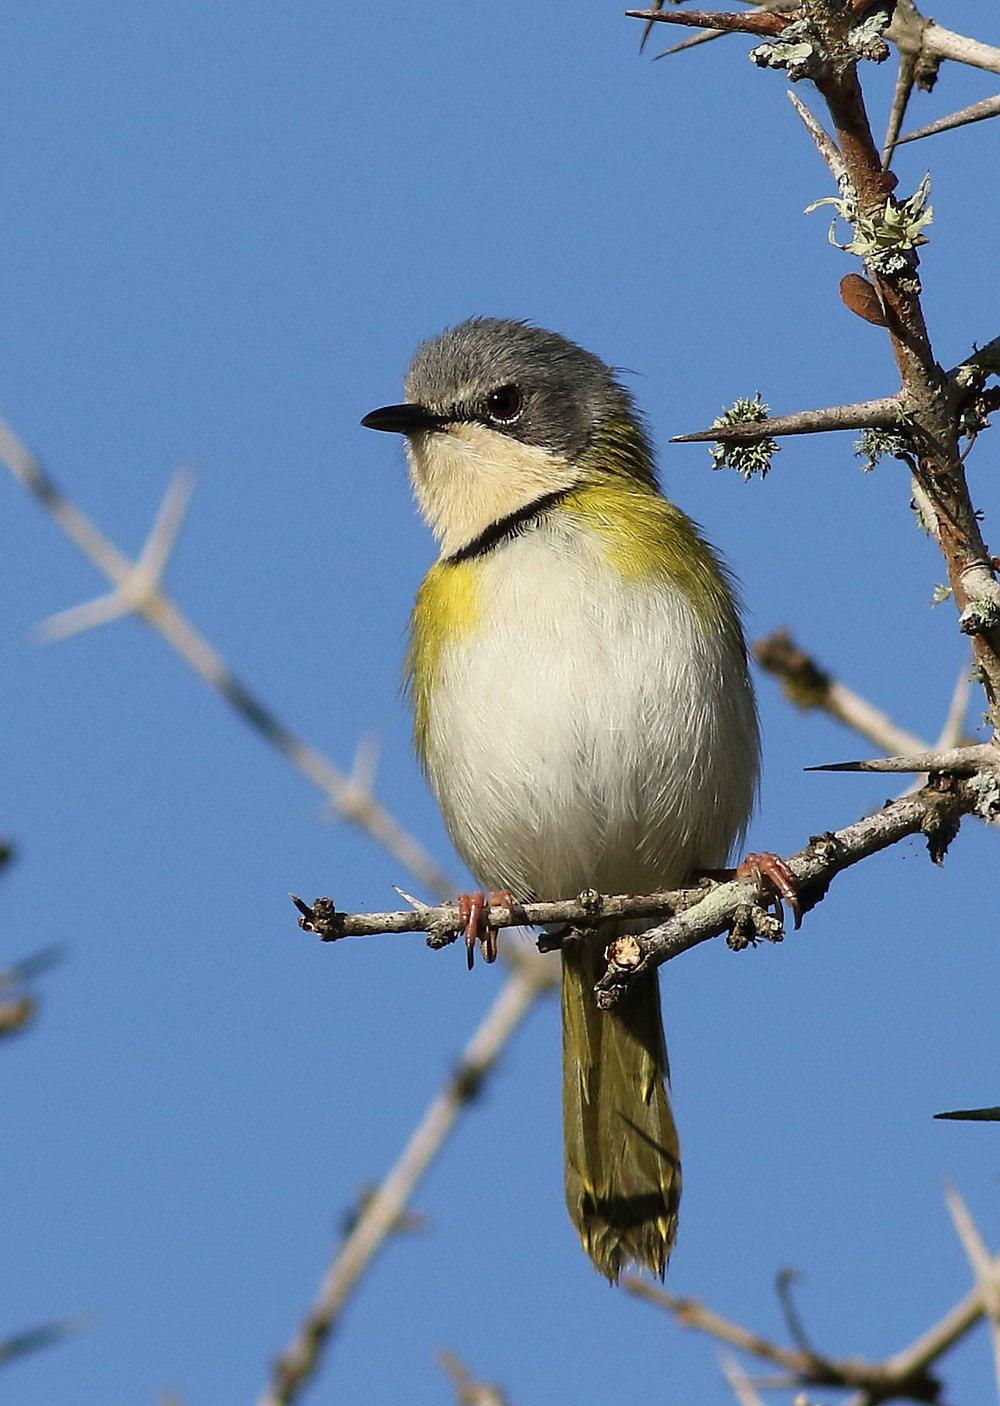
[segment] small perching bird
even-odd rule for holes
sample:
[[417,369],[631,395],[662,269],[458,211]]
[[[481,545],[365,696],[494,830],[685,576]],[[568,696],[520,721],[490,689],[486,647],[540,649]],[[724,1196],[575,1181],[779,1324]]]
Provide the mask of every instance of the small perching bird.
[[[408,674],[415,715],[416,745],[458,851],[494,901],[570,897],[588,888],[610,893],[649,892],[680,886],[694,873],[721,869],[745,830],[755,797],[759,764],[758,728],[739,613],[726,570],[689,518],[657,490],[651,446],[629,394],[600,359],[554,333],[515,321],[473,318],[420,347],[406,377],[407,403],[373,411],[362,424],[405,434],[416,498],[441,550],[421,587],[412,616]],[[630,1261],[663,1275],[675,1236],[680,1186],[679,1144],[665,1084],[667,1062],[655,975],[638,986],[622,1008],[602,1014],[593,994],[611,932],[606,928],[563,944],[563,1065],[566,1190],[569,1213],[594,1264],[613,1282]],[[470,950],[477,935],[491,957],[481,893],[463,899]],[[787,888],[769,856],[747,862]]]

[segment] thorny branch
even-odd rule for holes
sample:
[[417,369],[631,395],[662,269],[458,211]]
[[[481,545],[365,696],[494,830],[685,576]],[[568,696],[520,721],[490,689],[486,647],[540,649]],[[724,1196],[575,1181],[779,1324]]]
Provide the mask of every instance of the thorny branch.
[[507,1398],[498,1385],[483,1382],[476,1378],[465,1364],[454,1352],[442,1351],[438,1353],[438,1362],[455,1386],[457,1403],[461,1406],[508,1406]]
[[[588,892],[575,899],[490,909],[488,923],[495,928],[526,924],[567,923],[573,928],[596,927],[612,918],[667,915],[665,923],[615,939],[607,949],[608,969],[595,988],[602,1009],[615,1006],[638,977],[706,940],[726,932],[733,947],[744,947],[757,940],[781,940],[782,920],[765,911],[769,896],[753,878],[739,879],[657,895],[608,897]],[[838,831],[819,835],[786,862],[796,882],[803,912],[816,906],[838,873],[913,834],[924,834],[933,860],[940,862],[964,815],[1000,811],[1000,782],[992,748],[975,749],[975,774],[970,781],[941,778]],[[456,937],[460,919],[455,905],[423,906],[388,914],[343,914],[327,898],[309,906],[298,900],[301,926],[328,941],[361,934],[426,932],[430,946],[444,946]],[[559,942],[544,934],[540,943],[549,948]],[[929,766],[934,759],[923,756],[917,760]],[[955,765],[948,754],[945,763]]]
[[982,1320],[996,1311],[997,1295],[1000,1290],[1000,1256],[988,1257],[977,1234],[975,1263],[978,1285],[924,1334],[903,1351],[879,1362],[829,1356],[803,1347],[787,1348],[743,1327],[696,1300],[680,1297],[633,1275],[621,1281],[625,1290],[670,1312],[681,1326],[694,1328],[738,1350],[791,1374],[793,1386],[816,1386],[856,1391],[848,1406],[877,1406],[895,1399],[937,1404],[942,1386],[930,1370],[934,1363]]
[[[924,198],[902,204],[895,198],[896,177],[885,168],[873,137],[858,74],[858,59],[882,60],[888,51],[881,33],[890,12],[861,0],[836,5],[829,0],[802,0],[784,15],[751,13],[725,16],[695,12],[631,11],[647,21],[691,24],[706,29],[734,29],[771,37],[751,55],[759,64],[787,70],[791,80],[810,78],[824,99],[833,125],[833,137],[827,136],[802,102],[790,95],[840,187],[839,213],[854,226],[855,238],[847,248],[864,258],[867,276],[879,306],[899,371],[909,459],[924,514],[944,556],[963,631],[971,636],[995,731],[1000,724],[1000,586],[968,490],[958,439],[967,429],[963,416],[965,398],[936,362],[922,307],[916,248],[924,240],[919,230],[929,217]],[[919,43],[967,62],[987,61],[987,48],[921,20]],[[977,377],[972,391],[980,394],[986,377]]]

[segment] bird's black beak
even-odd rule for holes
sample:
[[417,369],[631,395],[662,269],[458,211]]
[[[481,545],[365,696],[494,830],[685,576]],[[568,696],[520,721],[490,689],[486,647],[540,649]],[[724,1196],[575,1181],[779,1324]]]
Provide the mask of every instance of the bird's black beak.
[[371,412],[362,419],[361,426],[382,431],[406,434],[438,428],[443,422],[441,417],[433,413],[420,404],[412,403],[406,403],[382,407]]

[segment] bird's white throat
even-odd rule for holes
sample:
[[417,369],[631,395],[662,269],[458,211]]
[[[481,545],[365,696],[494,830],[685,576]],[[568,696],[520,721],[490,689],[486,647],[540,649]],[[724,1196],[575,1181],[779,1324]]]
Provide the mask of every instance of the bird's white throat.
[[412,434],[406,444],[411,476],[420,511],[431,528],[445,557],[459,550],[493,524],[548,493],[572,486],[579,477],[571,464],[542,447],[530,445],[474,422],[455,423],[442,432]]

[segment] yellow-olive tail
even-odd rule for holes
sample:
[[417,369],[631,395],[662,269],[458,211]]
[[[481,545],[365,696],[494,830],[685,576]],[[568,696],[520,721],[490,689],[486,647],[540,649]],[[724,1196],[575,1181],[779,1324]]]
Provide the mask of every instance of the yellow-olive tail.
[[563,1094],[566,1192],[569,1214],[594,1265],[614,1283],[625,1267],[634,1262],[662,1278],[675,1239],[681,1182],[679,1142],[666,1087],[667,1063],[656,975],[636,985],[620,1008],[605,1013],[597,1008],[593,987],[604,968],[602,953],[610,936],[604,929],[599,940],[581,939],[564,946],[562,961]]

